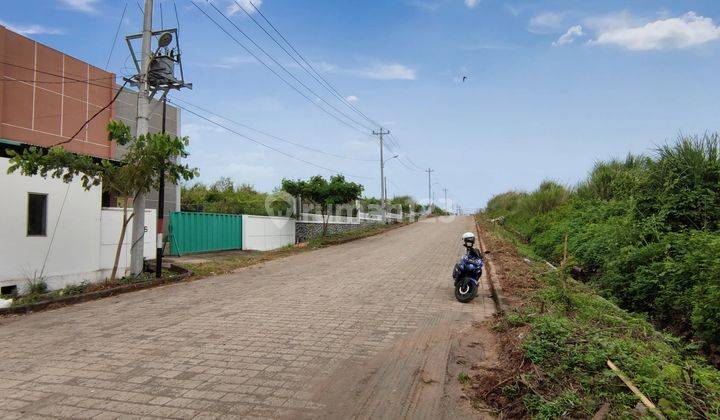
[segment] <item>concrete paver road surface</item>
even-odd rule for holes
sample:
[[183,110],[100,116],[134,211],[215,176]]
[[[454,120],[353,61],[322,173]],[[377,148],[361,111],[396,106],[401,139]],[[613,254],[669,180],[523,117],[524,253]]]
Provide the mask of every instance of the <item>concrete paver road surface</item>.
[[441,417],[451,404],[444,390],[447,357],[453,332],[494,312],[486,291],[470,304],[460,304],[454,300],[450,272],[462,252],[460,237],[464,231],[474,230],[471,217],[459,217],[449,224],[432,219],[358,241],[301,254],[200,281],[151,289],[26,316],[0,319],[0,418],[50,417],[89,418],[168,417],[178,418],[297,417]]

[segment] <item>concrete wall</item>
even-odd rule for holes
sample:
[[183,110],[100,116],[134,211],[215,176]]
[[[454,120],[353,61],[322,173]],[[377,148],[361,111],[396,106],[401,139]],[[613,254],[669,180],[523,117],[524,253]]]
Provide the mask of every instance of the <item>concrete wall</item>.
[[243,249],[248,250],[266,251],[283,247],[289,245],[295,244],[296,221],[288,218],[247,215],[243,215],[243,239],[242,241]]
[[[0,204],[0,219],[4,221],[0,234],[0,286],[17,285],[21,291],[26,285],[26,279],[42,275],[51,289],[62,289],[65,285],[104,279],[110,273],[115,246],[119,237],[120,209],[101,209],[101,187],[95,187],[86,192],[78,181],[67,184],[55,179],[44,179],[38,176],[28,177],[16,173],[7,175],[8,158],[0,158],[0,190],[4,194]],[[46,236],[27,236],[28,193],[47,194],[47,211]],[[155,210],[148,210],[146,217],[148,231],[145,237],[145,258],[152,258],[154,254],[155,220]],[[48,255],[44,270],[42,265]]]
[[[100,268],[99,279],[105,279],[110,276],[120,235],[122,219],[123,208],[102,208],[101,212],[100,237]],[[152,209],[147,209],[145,213],[145,222],[147,230],[143,238],[144,246],[144,259],[155,259],[156,255],[155,240],[156,224],[157,220],[156,215],[156,210]],[[124,276],[128,271],[130,264],[130,249],[133,223],[132,219],[127,228],[120,257],[119,264],[118,277]]]

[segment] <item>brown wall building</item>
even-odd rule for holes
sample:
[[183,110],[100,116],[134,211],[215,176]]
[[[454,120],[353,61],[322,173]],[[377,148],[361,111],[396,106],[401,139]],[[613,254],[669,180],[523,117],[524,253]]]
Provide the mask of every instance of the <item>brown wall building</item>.
[[[0,138],[40,146],[49,147],[69,138],[93,115],[110,102],[114,93],[115,75],[76,59],[0,26],[0,107]],[[115,153],[114,146],[108,141],[105,127],[113,114],[111,106],[88,124],[66,147],[70,151],[103,158],[112,158]]]
[[[66,140],[76,133],[88,119],[110,102],[119,88],[115,83],[116,75],[93,66],[0,26],[0,140],[9,140],[25,144],[50,147]],[[114,159],[122,157],[124,150],[108,140],[106,126],[111,119],[119,120],[131,127],[134,133],[137,110],[137,92],[125,88],[115,102],[95,118],[64,146],[68,151],[96,157]],[[171,106],[167,106],[166,131],[172,135],[179,135],[180,111]],[[179,187],[169,184],[166,188],[165,212],[179,210]],[[152,133],[160,131],[161,125],[162,105],[154,101],[149,129]],[[157,192],[151,192],[147,202],[148,208],[157,208]]]

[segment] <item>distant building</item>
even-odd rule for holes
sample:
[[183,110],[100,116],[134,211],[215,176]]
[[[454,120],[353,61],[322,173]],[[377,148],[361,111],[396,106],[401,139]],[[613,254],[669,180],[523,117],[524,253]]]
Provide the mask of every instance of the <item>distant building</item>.
[[[104,279],[109,272],[119,236],[119,219],[113,198],[97,187],[85,192],[78,182],[66,184],[58,180],[7,174],[7,149],[21,150],[30,145],[50,147],[71,137],[90,117],[109,103],[119,88],[115,82],[115,75],[23,36],[0,26],[0,192],[0,217],[5,223],[0,232],[0,285],[2,293],[24,288],[26,280],[42,275],[52,289],[69,284]],[[95,118],[71,141],[64,146],[67,150],[97,158],[119,159],[125,151],[108,140],[106,125],[112,119],[120,120],[134,129],[138,94],[126,88],[114,104]],[[145,258],[153,258],[155,251],[154,239],[157,192],[148,196],[147,205],[145,247]],[[168,105],[165,131],[172,135],[179,135],[180,111]],[[179,187],[169,184],[166,189],[165,211],[179,210]],[[160,132],[162,105],[155,103],[150,123],[151,132]],[[121,275],[128,264],[129,249],[125,249],[121,263]]]

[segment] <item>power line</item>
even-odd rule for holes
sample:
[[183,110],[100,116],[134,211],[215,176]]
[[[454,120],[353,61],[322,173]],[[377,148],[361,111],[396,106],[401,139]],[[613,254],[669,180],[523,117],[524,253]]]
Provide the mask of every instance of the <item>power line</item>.
[[275,37],[270,34],[249,12],[236,1],[235,2],[255,24],[259,27],[289,56],[315,80],[337,98],[345,105],[356,112],[370,123],[376,126],[380,126],[380,124],[370,118],[359,109],[347,100],[347,98],[341,93],[316,70],[308,60],[298,51],[269,19],[256,7],[252,1],[249,2],[253,8],[264,20],[280,37],[302,61],[304,65],[297,60],[294,55],[290,54],[287,49],[280,44]]
[[[0,82],[15,82],[31,84],[33,83],[40,84],[58,84],[65,83],[69,84],[74,83],[86,83],[90,81],[109,80],[113,78],[96,78],[84,80],[71,80],[67,81],[63,80],[57,81],[51,81],[47,80],[43,81],[37,80],[28,80],[9,78],[1,79],[0,78]],[[1,76],[4,77],[10,77],[8,76]],[[102,87],[108,87],[107,85]],[[59,77],[64,77],[62,76],[56,76]]]
[[304,83],[291,72],[281,63],[276,59],[238,26],[226,15],[216,7],[213,3],[208,0],[208,4],[219,14],[221,15],[247,39],[257,48],[267,56],[271,60],[282,69],[299,84],[320,100],[329,106],[334,110],[359,126],[367,130],[373,129],[364,125],[363,123],[359,122],[330,103]]
[[82,124],[82,125],[72,136],[65,140],[59,142],[53,145],[53,147],[68,143],[74,139],[91,121],[108,108],[115,102],[129,81],[127,79],[123,84],[123,85],[119,87],[116,93],[109,103],[95,113],[95,114]]
[[104,68],[106,71],[111,59],[117,42],[117,38],[119,34],[122,24],[127,8],[127,1],[126,1],[121,15],[115,35],[113,39],[113,42],[108,56],[106,64]]
[[391,133],[390,137],[396,147],[397,145],[398,149],[400,146],[399,142],[395,136],[395,135]]
[[409,156],[405,155],[406,160],[416,168],[421,171],[425,171],[426,170],[416,164],[412,160]]
[[[116,77],[106,77],[90,79],[79,79],[68,76],[62,75],[33,68],[13,63],[5,62],[0,60],[0,64],[7,65],[38,73],[52,76],[68,80],[71,80],[75,82],[86,83],[90,81],[101,80],[114,80]],[[88,83],[95,86],[107,88],[107,85],[96,84]]]
[[[53,145],[53,146],[57,146],[68,143],[74,139],[91,121],[108,108],[115,102],[129,81],[125,81],[122,86],[119,87],[116,93],[109,103],[104,106],[91,117],[81,125],[81,126],[72,136]],[[53,73],[30,68],[12,63],[0,62],[0,64],[8,65],[29,70],[35,71],[39,73],[70,80],[80,83],[106,88],[108,88],[108,85],[97,84],[89,82],[90,79],[84,80],[70,77]],[[16,79],[12,79],[12,81],[20,81]],[[110,78],[101,78],[105,80]],[[9,79],[3,81],[11,81]]]
[[[405,168],[409,170],[421,172],[427,171],[421,167],[416,164],[412,160],[407,154],[402,154],[399,159],[398,159]],[[398,138],[394,134],[390,134],[390,138],[396,148],[402,149],[399,142]],[[405,158],[412,167],[408,166],[405,162],[402,161],[402,158]]]
[[[348,127],[364,134],[369,134],[337,116],[326,109],[321,105],[301,91],[293,84],[281,75],[274,69],[229,32],[213,18],[199,6],[195,2],[191,0],[191,3],[204,15],[233,41],[239,45],[249,54],[253,57],[266,68],[287,85],[315,106],[330,116]],[[224,14],[211,3],[209,3],[212,7],[232,25],[247,37],[237,26]],[[317,94],[316,97],[320,98]]]
[[356,175],[347,173],[331,168],[320,165],[314,163],[290,154],[272,146],[266,144],[258,140],[248,136],[215,121],[187,108],[175,103],[175,106],[191,114],[238,136],[290,158],[327,171],[356,178],[365,179],[375,179],[371,177]]
[[[178,101],[194,107],[202,111],[237,125],[274,139],[306,149],[315,152],[338,158],[366,162],[375,162],[378,160],[372,159],[366,159],[358,158],[336,154],[301,144],[266,132],[252,127],[211,111],[207,109],[184,100],[177,98],[169,101],[179,108],[192,112],[181,106],[174,101]],[[94,86],[106,88],[108,86],[90,82],[93,80],[105,80],[109,78],[86,79],[86,80],[71,78],[73,77],[38,70],[38,72],[63,79],[67,79],[75,83],[83,83]],[[69,142],[73,138],[95,117],[110,106],[115,101],[126,85],[127,81],[119,89],[112,101],[108,104],[82,126],[78,132],[72,137],[57,144],[58,145]],[[31,68],[0,61],[0,64],[10,65],[29,70],[33,70]],[[27,82],[33,81],[23,81],[15,79],[1,80],[0,81]],[[339,171],[332,170],[328,168],[321,167],[321,168],[340,173]],[[364,178],[361,176],[355,176],[358,178]]]
[[406,169],[412,171],[420,171],[409,166],[401,159],[405,156],[403,155],[402,155],[398,158],[398,162]]
[[218,114],[200,106],[191,103],[185,100],[175,98],[172,100],[168,99],[168,102],[174,103],[174,101],[179,101],[187,105],[189,105],[206,113],[222,119],[236,125],[250,130],[262,135],[272,138],[276,140],[302,148],[307,150],[342,159],[359,161],[364,162],[377,162],[377,159],[364,159],[341,155],[314,148],[306,145],[277,136],[255,128],[243,123],[241,123],[228,117]]

